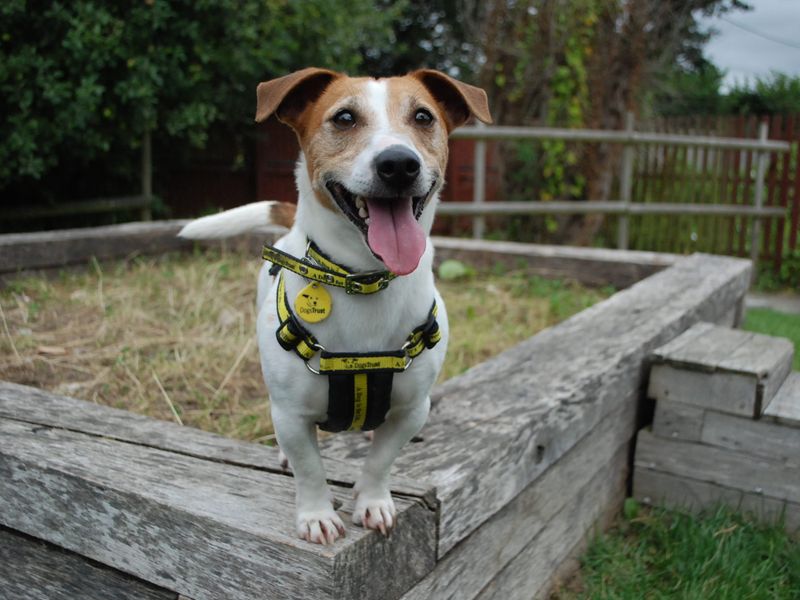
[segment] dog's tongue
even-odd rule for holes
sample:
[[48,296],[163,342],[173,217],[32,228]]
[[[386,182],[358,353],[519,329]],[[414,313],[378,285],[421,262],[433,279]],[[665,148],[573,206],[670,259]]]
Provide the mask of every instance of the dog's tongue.
[[366,198],[370,222],[368,228],[367,241],[371,249],[386,265],[391,272],[400,275],[405,275],[415,270],[426,247],[426,236],[413,214],[412,197],[405,198],[381,199]]

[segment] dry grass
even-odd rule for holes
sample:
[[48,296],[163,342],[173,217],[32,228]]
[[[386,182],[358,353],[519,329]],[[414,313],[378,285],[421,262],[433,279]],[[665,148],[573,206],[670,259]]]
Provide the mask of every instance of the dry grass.
[[[178,254],[93,265],[85,272],[65,272],[55,279],[38,276],[19,278],[0,292],[0,378],[165,419],[243,439],[265,441],[272,437],[268,398],[261,376],[255,339],[254,286],[260,262],[226,251],[208,251],[196,254]],[[606,296],[610,291],[595,291],[518,273],[473,276],[466,280],[439,283],[451,317],[451,343],[443,378],[456,374]]]

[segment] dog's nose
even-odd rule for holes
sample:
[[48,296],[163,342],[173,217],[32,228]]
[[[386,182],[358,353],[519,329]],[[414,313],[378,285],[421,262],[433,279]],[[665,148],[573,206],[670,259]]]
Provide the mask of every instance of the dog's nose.
[[420,163],[415,153],[405,146],[399,145],[393,145],[380,152],[375,159],[375,168],[382,181],[390,187],[399,190],[407,187],[415,181],[420,171]]

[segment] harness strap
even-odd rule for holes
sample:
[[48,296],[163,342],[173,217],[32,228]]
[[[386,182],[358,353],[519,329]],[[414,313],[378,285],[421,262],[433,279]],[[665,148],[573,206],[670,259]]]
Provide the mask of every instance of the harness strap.
[[361,353],[328,352],[298,320],[292,311],[286,291],[282,271],[278,276],[276,305],[280,323],[276,331],[276,337],[283,350],[293,351],[304,360],[309,369],[313,371],[307,362],[320,351],[319,371],[314,372],[328,377],[329,387],[327,419],[318,425],[322,430],[335,432],[347,429],[368,431],[376,428],[384,421],[390,407],[391,393],[394,373],[404,372],[425,348],[433,348],[442,338],[436,317],[438,310],[435,299],[425,322],[412,331],[401,349],[392,351]]
[[[388,287],[390,281],[398,276],[388,271],[373,271],[357,273],[353,273],[329,259],[313,242],[309,242],[306,255],[303,259],[299,259],[272,246],[265,245],[262,252],[262,258],[272,263],[271,273],[276,267],[283,268],[309,279],[328,285],[343,288],[349,294],[361,294],[366,295],[376,293]],[[305,258],[311,259],[319,264],[314,264]]]

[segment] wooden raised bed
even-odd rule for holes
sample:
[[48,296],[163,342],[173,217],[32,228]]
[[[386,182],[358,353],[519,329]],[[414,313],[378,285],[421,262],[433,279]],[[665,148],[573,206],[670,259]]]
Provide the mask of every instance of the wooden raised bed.
[[[0,385],[0,524],[12,535],[24,534],[69,551],[63,555],[87,569],[113,569],[114,581],[132,581],[170,597],[252,599],[258,598],[527,599],[547,593],[555,575],[562,573],[589,534],[617,511],[626,494],[631,443],[646,382],[648,354],[700,321],[734,324],[750,279],[750,263],[738,259],[696,255],[649,260],[649,271],[674,264],[436,388],[431,415],[418,443],[408,444],[397,463],[391,487],[400,510],[399,526],[390,540],[349,525],[346,539],[331,547],[312,546],[294,538],[292,481],[279,468],[275,449],[230,440],[207,433],[11,384]],[[351,510],[350,490],[367,443],[361,435],[337,435],[322,443],[328,473],[344,513]],[[537,248],[504,243],[496,247],[512,261],[546,262]],[[6,597],[3,569],[16,572],[14,591],[31,560],[0,561],[0,597]],[[492,243],[447,243],[463,252],[491,253]],[[612,264],[613,251],[602,251],[605,263]],[[71,593],[51,598],[84,597]]]

